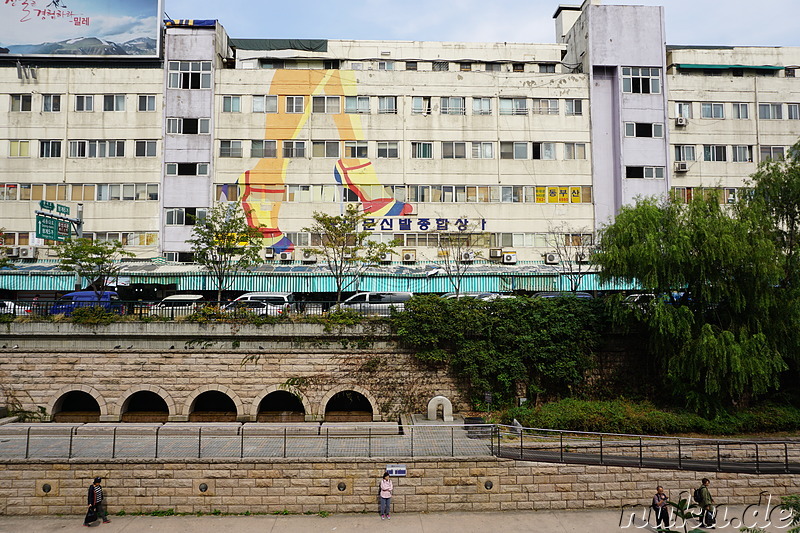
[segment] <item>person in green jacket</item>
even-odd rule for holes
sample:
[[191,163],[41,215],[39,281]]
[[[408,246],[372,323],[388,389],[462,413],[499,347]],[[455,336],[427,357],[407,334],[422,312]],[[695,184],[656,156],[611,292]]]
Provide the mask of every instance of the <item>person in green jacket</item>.
[[702,478],[702,485],[699,490],[699,499],[698,504],[701,510],[700,527],[706,528],[715,529],[714,506],[713,508],[714,500],[709,490],[710,480],[707,478]]

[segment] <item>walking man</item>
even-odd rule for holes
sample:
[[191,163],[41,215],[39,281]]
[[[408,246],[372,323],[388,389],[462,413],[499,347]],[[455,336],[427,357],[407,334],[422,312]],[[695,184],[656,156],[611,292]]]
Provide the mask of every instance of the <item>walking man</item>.
[[667,497],[662,486],[658,486],[657,491],[653,498],[652,507],[655,512],[656,522],[656,526],[659,530],[662,525],[664,530],[669,530],[669,513],[667,507]]
[[714,500],[709,490],[710,480],[707,478],[703,478],[701,487],[699,489],[699,495],[698,504],[701,510],[700,527],[703,528],[715,529],[714,507],[713,509]]
[[93,522],[102,517],[103,523],[109,523],[107,508],[107,504],[101,484],[102,478],[96,477],[88,489],[88,508],[86,517],[83,525],[87,527]]

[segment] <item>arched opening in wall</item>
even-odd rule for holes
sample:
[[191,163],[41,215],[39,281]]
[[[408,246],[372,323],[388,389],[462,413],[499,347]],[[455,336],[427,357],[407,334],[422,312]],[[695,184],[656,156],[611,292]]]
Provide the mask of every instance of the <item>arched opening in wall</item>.
[[259,422],[303,422],[305,419],[305,409],[300,399],[296,396],[287,391],[276,391],[269,394],[262,399],[259,405],[257,420]]
[[373,419],[373,414],[372,407],[368,399],[363,395],[355,391],[347,390],[338,393],[331,397],[326,406],[325,411],[325,422],[371,422]]
[[208,391],[199,395],[194,401],[190,409],[189,421],[194,422],[235,422],[237,418],[237,413],[235,404],[232,399],[222,392],[216,391]]
[[155,422],[162,423],[168,421],[169,411],[167,404],[159,395],[151,391],[138,391],[127,398],[122,407],[121,418],[122,422]]
[[100,412],[100,408],[98,402],[88,393],[81,391],[70,391],[61,396],[56,402],[53,409],[52,420],[55,422],[73,422],[88,423],[99,422]]

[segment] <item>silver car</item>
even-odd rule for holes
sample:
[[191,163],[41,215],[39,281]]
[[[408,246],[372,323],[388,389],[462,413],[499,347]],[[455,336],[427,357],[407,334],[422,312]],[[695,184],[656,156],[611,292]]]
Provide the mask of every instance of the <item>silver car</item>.
[[405,303],[413,297],[413,293],[409,292],[361,292],[350,297],[341,304],[341,308],[355,311],[364,314],[369,314],[389,316],[392,308],[398,311],[404,310]]
[[6,301],[0,300],[0,315],[29,316],[33,314],[30,306],[22,304],[18,302],[12,301]]

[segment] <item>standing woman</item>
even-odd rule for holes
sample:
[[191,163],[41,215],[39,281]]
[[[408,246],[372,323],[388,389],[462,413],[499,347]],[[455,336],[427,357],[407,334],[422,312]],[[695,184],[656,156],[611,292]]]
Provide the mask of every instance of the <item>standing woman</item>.
[[379,511],[382,519],[390,519],[390,514],[391,500],[393,488],[393,483],[390,478],[388,471],[383,474],[382,480],[380,481],[379,494]]

